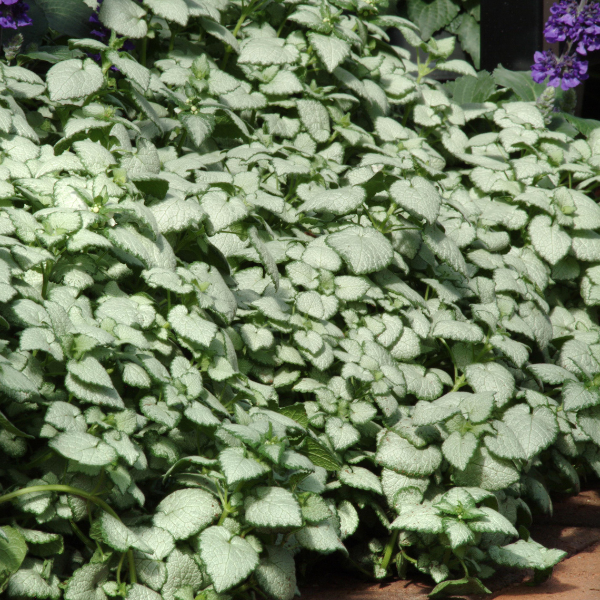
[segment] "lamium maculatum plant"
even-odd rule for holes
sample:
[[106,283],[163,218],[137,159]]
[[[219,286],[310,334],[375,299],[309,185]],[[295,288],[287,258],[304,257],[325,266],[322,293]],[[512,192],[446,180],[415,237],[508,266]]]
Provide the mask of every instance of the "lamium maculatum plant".
[[[600,174],[600,134],[586,122],[556,114],[549,129],[535,103],[531,80],[500,70],[492,76],[450,58],[454,39],[423,41],[413,22],[380,13],[376,1],[103,0],[97,17],[111,35],[25,49],[0,68],[0,587],[6,598],[170,600],[218,600],[261,597],[291,600],[297,588],[296,565],[336,552],[348,567],[376,579],[425,572],[438,584],[432,595],[488,591],[483,582],[499,566],[528,568],[545,577],[565,553],[542,547],[528,536],[533,513],[552,513],[551,491],[579,491],[581,479],[600,475],[600,270],[600,210],[594,198]],[[418,64],[387,40],[393,26],[420,52]],[[436,69],[458,72],[457,81],[442,85],[428,76]]]

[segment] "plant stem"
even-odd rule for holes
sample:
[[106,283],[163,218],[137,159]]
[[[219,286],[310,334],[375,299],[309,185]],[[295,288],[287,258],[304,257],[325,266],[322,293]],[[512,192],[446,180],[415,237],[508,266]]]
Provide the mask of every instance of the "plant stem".
[[[239,18],[233,31],[232,32],[233,37],[236,38],[241,28],[247,17],[251,14],[255,2],[256,1],[252,0],[246,9],[242,11],[240,18]],[[232,47],[228,45],[223,58],[223,62],[221,66],[221,70],[225,70],[232,50]]]
[[399,530],[394,530],[387,543],[385,549],[384,555],[381,564],[381,568],[387,572],[388,567],[393,553],[394,548],[396,544],[399,532]]
[[124,552],[121,556],[117,567],[116,574],[117,583],[120,584],[121,582],[121,572],[122,566],[125,558],[125,554]]
[[93,552],[95,551],[95,546],[91,541],[81,530],[74,521],[70,520],[70,524],[74,532],[79,539]]

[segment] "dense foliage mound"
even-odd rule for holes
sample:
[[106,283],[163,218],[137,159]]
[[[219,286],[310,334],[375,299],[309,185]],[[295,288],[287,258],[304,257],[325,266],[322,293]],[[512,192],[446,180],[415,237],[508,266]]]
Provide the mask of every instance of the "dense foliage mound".
[[[49,46],[18,57],[19,66],[0,65],[0,322],[1,586],[9,598],[210,600],[258,595],[290,600],[296,589],[295,562],[338,551],[355,567],[378,578],[415,567],[439,583],[436,593],[480,590],[497,564],[547,571],[563,556],[528,539],[531,509],[552,512],[549,490],[578,491],[581,477],[600,471],[600,332],[595,309],[600,297],[600,209],[591,197],[600,169],[600,137],[595,130],[586,141],[558,115],[549,130],[534,102],[513,102],[486,72],[477,76],[465,62],[447,62],[454,40],[422,42],[414,25],[397,17],[379,15],[373,1],[293,2],[202,0],[103,0],[99,19],[113,32],[108,41],[73,39],[68,47]],[[385,41],[392,26],[429,58],[417,65]],[[427,77],[433,66],[466,74],[445,87]],[[126,36],[136,40],[136,50],[121,51]]]

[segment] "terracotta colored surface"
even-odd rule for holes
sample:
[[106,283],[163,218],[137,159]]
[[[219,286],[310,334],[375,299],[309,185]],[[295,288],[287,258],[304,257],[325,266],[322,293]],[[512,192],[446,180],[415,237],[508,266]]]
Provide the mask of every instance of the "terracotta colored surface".
[[[485,600],[497,598],[501,600],[600,600],[600,490],[587,490],[574,497],[555,502],[553,518],[537,516],[531,531],[532,538],[548,547],[559,548],[567,552],[570,556],[555,568],[553,576],[544,584],[534,587],[526,584],[532,577],[532,571],[503,569],[485,583],[494,593]],[[432,587],[427,580],[394,581],[382,583],[368,583],[351,574],[332,571],[315,574],[299,585],[303,600],[425,600]],[[481,600],[485,596],[453,596],[466,600]]]
[[556,525],[565,525],[585,527],[600,527],[600,490],[586,490],[575,496],[554,504],[554,513],[552,517],[548,517],[539,515],[534,520],[536,524],[543,524],[550,523]]

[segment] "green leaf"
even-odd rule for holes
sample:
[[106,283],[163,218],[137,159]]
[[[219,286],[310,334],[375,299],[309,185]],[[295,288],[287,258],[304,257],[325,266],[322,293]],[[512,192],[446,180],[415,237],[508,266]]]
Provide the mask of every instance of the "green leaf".
[[502,408],[512,397],[515,390],[515,381],[513,375],[504,367],[497,363],[488,363],[484,364],[475,364],[469,365],[466,369],[466,377],[469,384],[475,392],[493,392],[497,406]]
[[18,571],[27,553],[27,545],[21,533],[12,527],[8,526],[3,526],[1,530],[3,534],[0,538],[0,571],[7,571],[11,574]]
[[286,527],[301,527],[302,521],[300,506],[291,492],[279,487],[257,487],[254,493],[255,495],[246,499],[245,508],[245,518],[248,523],[257,527],[275,528]]
[[407,506],[403,508],[401,514],[391,523],[391,528],[409,531],[434,534],[443,532],[443,522],[439,512],[435,507],[428,505],[417,505],[415,506]]
[[537,84],[533,81],[530,71],[510,71],[499,65],[494,71],[492,75],[496,83],[500,86],[510,88],[522,100],[528,102],[534,102],[542,93],[547,87],[543,84]]
[[215,121],[207,115],[180,114],[179,117],[194,144],[198,147],[209,137],[213,130],[215,125]]
[[286,416],[300,424],[304,428],[308,427],[309,423],[305,408],[303,403],[300,402],[295,404],[279,408],[278,410],[282,415]]
[[183,337],[204,347],[208,347],[217,333],[217,328],[215,324],[202,318],[196,312],[188,313],[187,309],[182,305],[177,305],[169,312],[168,319],[175,332]]
[[156,592],[145,586],[135,583],[129,586],[126,598],[129,600],[161,600],[162,596]]
[[457,15],[459,11],[459,6],[450,0],[433,0],[429,2],[422,0],[407,0],[408,13],[410,20],[417,24],[421,32],[422,39],[426,41],[437,31],[450,24]]
[[312,138],[317,142],[326,142],[329,138],[331,133],[330,126],[329,115],[325,107],[319,102],[315,100],[306,100],[302,99],[297,101],[298,112],[302,123]]
[[108,513],[103,511],[98,519],[91,528],[98,533],[98,537],[112,548],[120,552],[125,552],[132,547],[144,553],[151,553],[153,549],[120,521]]
[[107,577],[109,570],[109,565],[101,563],[89,563],[78,569],[68,581],[65,590],[64,596],[65,600],[106,600],[106,596],[101,587]]
[[558,431],[558,425],[554,414],[548,407],[536,407],[530,415],[529,409],[526,405],[520,404],[508,410],[503,417],[503,421],[512,429],[525,453],[524,457],[528,460],[532,458],[551,445],[557,437]]
[[526,541],[522,539],[516,542],[502,547],[495,546],[491,546],[489,550],[490,557],[497,563],[504,566],[528,569],[544,570],[551,568],[566,557],[567,553],[561,550],[553,549],[548,549],[532,540]]
[[68,361],[67,368],[69,372],[83,382],[93,385],[113,388],[112,380],[104,368],[98,360],[90,356],[88,356],[78,362],[74,360]]
[[442,454],[436,446],[431,446],[424,448],[416,448],[409,442],[395,433],[387,432],[380,440],[375,458],[376,462],[387,468],[406,475],[413,476],[422,476],[431,474],[437,469],[442,460]]
[[340,276],[335,278],[334,283],[336,287],[335,294],[339,299],[346,301],[355,301],[360,299],[367,291],[371,286],[370,282],[364,278],[349,276]]
[[228,484],[233,485],[240,482],[254,479],[260,477],[271,470],[265,465],[252,458],[247,458],[243,448],[228,448],[220,452],[219,456],[219,460]]
[[[464,14],[460,25],[456,33],[457,33],[461,48],[470,54],[476,69],[479,70],[480,66],[480,48],[481,44],[480,39],[480,24],[470,15]],[[488,96],[482,100],[472,100],[469,102],[479,102],[486,101],[489,96]]]
[[366,197],[366,193],[364,189],[357,186],[326,190],[324,191],[312,191],[306,194],[305,202],[300,206],[298,210],[304,212],[310,211],[323,212],[323,211],[332,213],[336,215],[343,215],[352,212],[363,203]]
[[416,176],[412,178],[410,182],[406,180],[400,180],[395,182],[390,189],[390,193],[394,201],[412,215],[425,220],[431,224],[435,223],[439,214],[441,203],[441,197],[435,186],[425,178]]
[[352,467],[348,466],[340,470],[339,474],[339,478],[341,482],[353,488],[371,491],[378,494],[383,494],[383,492],[379,478],[371,471],[363,467],[356,466]]
[[262,590],[270,597],[276,600],[292,600],[295,594],[296,584],[296,576],[294,558],[290,551],[281,546],[269,546],[265,546],[266,554],[262,556],[259,563],[254,572],[257,581]]
[[496,84],[492,76],[486,71],[480,71],[477,76],[467,75],[463,77],[459,77],[451,86],[452,98],[458,104],[473,104],[486,102],[496,90]]
[[299,544],[303,547],[310,550],[316,551],[322,554],[329,554],[337,550],[341,550],[345,554],[347,554],[347,550],[341,541],[335,529],[332,525],[329,520],[313,525],[308,525],[297,531],[295,536]]
[[92,9],[80,0],[36,0],[35,3],[43,12],[49,27],[61,33],[69,35],[71,37],[85,37],[89,34],[88,20],[93,13]]
[[64,457],[80,463],[84,465],[95,466],[105,466],[117,460],[117,456],[113,448],[98,438],[83,432],[64,432],[49,440],[49,446]]
[[189,15],[188,7],[184,0],[144,0],[143,4],[149,8],[156,15],[163,18],[167,21],[176,23],[184,28],[187,24]]
[[290,64],[295,62],[299,55],[298,49],[292,45],[285,45],[285,39],[269,37],[258,37],[247,39],[242,43],[238,63],[243,64],[260,65],[264,66]]
[[545,215],[537,215],[531,222],[528,229],[533,246],[540,256],[547,260],[552,265],[558,263],[568,252],[571,246],[571,237],[559,227],[556,223],[552,223],[551,218]]
[[267,272],[271,278],[276,289],[278,289],[280,278],[276,263],[264,242],[261,240],[255,227],[251,227],[248,231],[249,240],[251,244],[257,252],[261,261]]
[[575,116],[568,113],[563,112],[562,116],[572,125],[583,135],[588,138],[594,130],[600,128],[600,121],[592,119],[587,119]]
[[27,557],[19,570],[11,576],[8,585],[8,593],[10,597],[43,599],[58,600],[61,596],[61,591],[59,587],[60,579],[54,574],[49,574],[43,562]]
[[208,573],[212,579],[215,590],[220,593],[229,589],[241,582],[253,572],[259,562],[258,554],[251,544],[241,537],[232,535],[232,533],[223,527],[214,526],[203,531],[199,538],[199,547],[200,555]]
[[600,407],[597,406],[592,408],[581,411],[578,413],[577,418],[578,423],[581,428],[591,439],[595,444],[600,445]]
[[455,467],[460,470],[464,470],[474,453],[478,445],[478,441],[473,433],[467,432],[462,436],[460,432],[455,431],[445,440],[442,446],[442,451],[445,458]]
[[350,53],[350,45],[346,42],[332,35],[325,36],[310,31],[307,36],[311,45],[315,50],[318,56],[324,64],[327,70],[332,73],[336,67],[343,63]]
[[101,70],[92,59],[87,59],[83,61],[77,59],[72,59],[56,63],[48,72],[46,78],[50,99],[55,102],[59,102],[72,99],[76,100],[87,97],[100,89],[104,83],[104,78]]
[[436,322],[431,333],[432,336],[456,341],[476,343],[483,341],[484,335],[480,327],[472,323],[447,320],[443,320]]
[[500,533],[511,536],[518,537],[518,533],[509,520],[498,512],[488,507],[483,506],[478,509],[481,512],[486,513],[482,517],[469,521],[469,527],[474,531],[482,533]]
[[393,257],[393,249],[388,240],[378,231],[370,227],[351,226],[327,237],[326,243],[341,255],[355,275],[361,275],[378,271],[389,265]]
[[447,580],[440,583],[430,592],[429,597],[433,599],[443,598],[448,596],[457,594],[461,595],[466,594],[490,594],[492,593],[477,577],[466,577],[456,580]]
[[313,438],[311,437],[306,437],[303,444],[303,450],[306,455],[314,465],[321,467],[329,471],[338,471],[341,465],[335,455],[322,444]]
[[103,25],[118,34],[131,38],[137,39],[145,37],[147,32],[147,24],[143,17],[147,14],[139,5],[131,0],[104,0],[100,8],[99,14],[99,18]]
[[350,424],[337,417],[331,417],[327,419],[325,429],[326,433],[334,449],[338,451],[342,451],[347,449],[357,443],[360,439],[360,433]]
[[432,252],[441,260],[446,263],[456,271],[464,275],[467,275],[467,265],[459,248],[452,238],[445,233],[438,227],[434,225],[429,225],[424,228],[423,240]]
[[519,471],[514,467],[512,463],[502,459],[498,459],[491,455],[486,448],[479,448],[474,454],[466,468],[455,473],[455,477],[454,484],[464,486],[473,486],[492,491],[500,490],[505,488],[519,480]]
[[4,429],[13,435],[13,436],[26,438],[33,439],[34,437],[22,431],[11,423],[5,415],[0,411],[0,428]]
[[205,31],[230,46],[237,53],[239,53],[239,42],[227,28],[210,19],[204,18],[199,18],[200,22]]
[[576,381],[570,381],[571,377],[565,377],[566,380],[563,385],[561,394],[563,400],[564,410],[575,412],[579,410],[595,406],[600,404],[600,393],[598,389],[594,388],[588,389],[583,383]]
[[184,489],[173,492],[161,501],[157,507],[153,519],[153,524],[167,531],[177,540],[186,539],[207,527],[221,512],[221,508],[215,498],[207,492],[197,489]]

